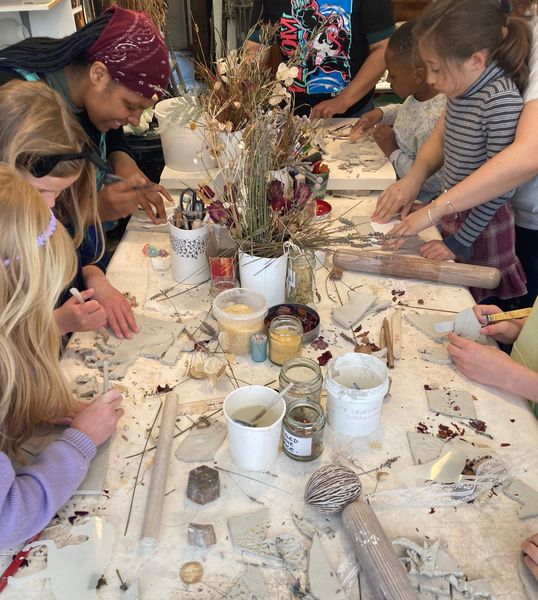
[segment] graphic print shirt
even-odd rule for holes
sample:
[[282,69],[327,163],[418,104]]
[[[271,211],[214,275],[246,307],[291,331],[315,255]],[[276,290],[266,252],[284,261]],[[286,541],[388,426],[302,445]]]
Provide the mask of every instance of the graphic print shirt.
[[[255,0],[252,13],[254,25],[257,20],[279,24],[279,45],[284,60],[289,60],[296,55],[301,57],[298,76],[290,88],[296,95],[296,106],[302,103],[312,106],[325,99],[338,95],[350,82],[359,70],[369,54],[369,46],[389,37],[395,29],[389,0]],[[352,114],[368,103],[373,90],[347,111]]]

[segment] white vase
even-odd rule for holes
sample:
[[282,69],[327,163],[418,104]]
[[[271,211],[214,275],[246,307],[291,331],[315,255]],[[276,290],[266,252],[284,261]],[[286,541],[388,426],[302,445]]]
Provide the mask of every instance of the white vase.
[[240,252],[239,255],[239,267],[241,286],[258,292],[264,295],[267,301],[268,307],[283,303],[285,300],[285,285],[287,270],[287,266],[288,256],[284,255],[277,258],[263,258]]
[[177,109],[177,98],[168,98],[156,104],[155,111],[159,125],[159,131],[166,165],[172,169],[191,172],[200,171],[216,167],[216,163],[210,152],[209,142],[203,125],[199,125],[194,130],[187,126],[174,121],[170,116],[173,111]]

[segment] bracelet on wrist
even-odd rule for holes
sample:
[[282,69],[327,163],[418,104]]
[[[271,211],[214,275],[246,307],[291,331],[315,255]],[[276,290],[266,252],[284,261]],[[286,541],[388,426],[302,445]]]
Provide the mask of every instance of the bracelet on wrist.
[[[455,211],[453,206],[449,199],[446,199],[445,202],[446,207],[449,209],[451,215],[452,214],[453,214],[457,211]],[[449,191],[445,189],[444,192],[445,194]]]

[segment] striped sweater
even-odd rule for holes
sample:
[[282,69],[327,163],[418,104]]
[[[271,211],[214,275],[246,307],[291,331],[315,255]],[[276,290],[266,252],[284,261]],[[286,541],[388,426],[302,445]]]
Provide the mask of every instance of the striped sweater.
[[[460,96],[448,99],[444,128],[444,185],[447,190],[476,170],[490,158],[512,143],[520,113],[523,107],[523,100],[515,84],[496,63],[492,63],[486,69],[479,79]],[[445,238],[444,242],[457,257],[468,261],[473,255],[472,245],[481,233],[486,228],[498,209],[514,195],[515,190],[511,190],[503,195],[473,208],[461,228],[452,236]]]

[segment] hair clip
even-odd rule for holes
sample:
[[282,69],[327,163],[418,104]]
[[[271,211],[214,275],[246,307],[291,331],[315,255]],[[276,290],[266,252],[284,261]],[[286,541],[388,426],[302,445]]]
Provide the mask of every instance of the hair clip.
[[[52,235],[55,231],[57,226],[57,220],[52,210],[49,208],[50,212],[50,216],[48,228],[36,237],[36,243],[37,247],[43,246]],[[7,268],[11,263],[11,259],[3,259],[2,263]],[[20,256],[16,256],[16,260],[20,260]]]

